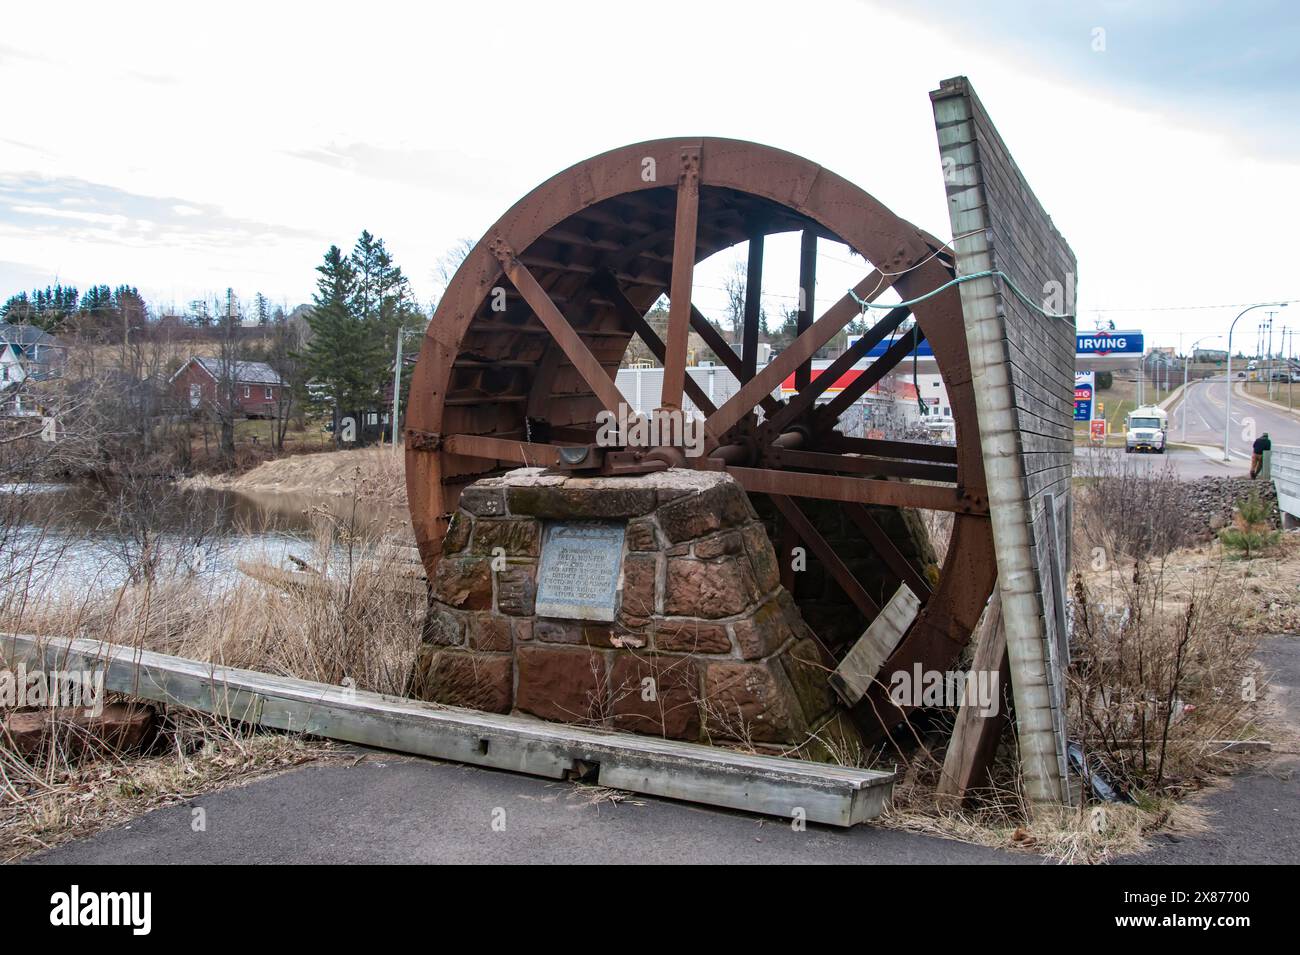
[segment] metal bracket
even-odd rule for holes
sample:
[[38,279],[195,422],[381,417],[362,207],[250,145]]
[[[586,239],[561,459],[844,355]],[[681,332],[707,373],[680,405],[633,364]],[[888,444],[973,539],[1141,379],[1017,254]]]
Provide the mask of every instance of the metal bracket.
[[408,428],[405,433],[406,449],[423,452],[436,452],[440,450],[442,445],[442,435],[438,433],[427,432]]

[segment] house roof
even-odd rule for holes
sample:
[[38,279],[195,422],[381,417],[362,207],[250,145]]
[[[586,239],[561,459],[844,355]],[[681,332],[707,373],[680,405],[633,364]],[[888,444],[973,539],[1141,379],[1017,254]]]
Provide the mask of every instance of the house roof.
[[[273,385],[284,384],[278,373],[265,362],[247,361],[235,361],[233,372],[234,380],[238,383]],[[190,360],[196,362],[215,379],[220,379],[223,371],[223,362],[217,358],[196,356]]]
[[56,344],[56,338],[37,326],[21,324],[0,323],[0,342],[25,346],[36,345],[51,345]]

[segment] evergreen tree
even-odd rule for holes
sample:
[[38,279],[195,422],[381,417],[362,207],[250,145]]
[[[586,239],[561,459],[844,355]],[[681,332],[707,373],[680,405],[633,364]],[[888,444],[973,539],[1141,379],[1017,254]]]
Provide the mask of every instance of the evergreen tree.
[[358,414],[375,403],[376,387],[368,368],[373,364],[373,346],[366,338],[364,325],[354,317],[352,310],[356,297],[357,278],[351,262],[337,246],[331,246],[317,270],[319,274],[311,311],[306,318],[313,334],[306,353],[308,379],[322,387],[322,398],[332,406],[338,417]]

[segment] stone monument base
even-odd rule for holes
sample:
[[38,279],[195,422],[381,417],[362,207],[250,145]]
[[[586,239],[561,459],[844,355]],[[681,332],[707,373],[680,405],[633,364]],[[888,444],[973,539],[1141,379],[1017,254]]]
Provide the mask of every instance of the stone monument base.
[[[757,749],[821,758],[860,746],[860,738],[826,683],[833,661],[826,659],[779,579],[775,551],[743,489],[725,474],[680,469],[627,477],[581,477],[535,469],[521,469],[467,486],[444,539],[444,552],[431,584],[432,601],[417,662],[416,696],[452,705],[694,741],[750,744]],[[589,571],[582,571],[583,550],[560,550],[559,541],[587,533],[593,540]]]

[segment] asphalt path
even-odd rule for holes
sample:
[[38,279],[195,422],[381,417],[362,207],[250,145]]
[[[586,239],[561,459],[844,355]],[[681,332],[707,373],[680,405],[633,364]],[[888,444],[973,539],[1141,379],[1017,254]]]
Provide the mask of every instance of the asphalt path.
[[[154,864],[488,863],[943,864],[1024,864],[1042,861],[1032,853],[989,849],[931,836],[862,825],[846,831],[812,824],[796,832],[789,822],[640,796],[610,803],[592,789],[514,774],[370,751],[358,751],[359,762],[308,766],[148,813],[132,822],[33,857],[30,862],[49,864],[149,863]],[[1269,700],[1282,720],[1273,756],[1199,799],[1210,814],[1212,831],[1192,836],[1155,836],[1155,849],[1121,860],[1130,863],[1300,863],[1300,779],[1294,741],[1300,728],[1300,636],[1285,635],[1266,640],[1258,655],[1271,674]],[[203,809],[207,828],[195,832],[195,809]]]

